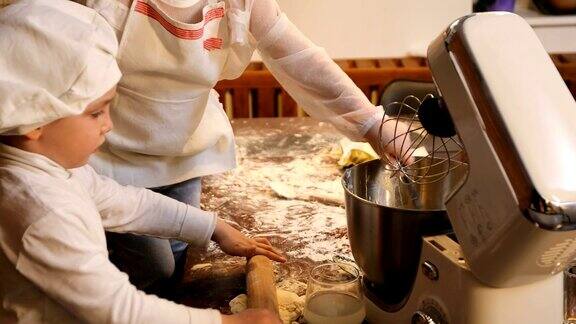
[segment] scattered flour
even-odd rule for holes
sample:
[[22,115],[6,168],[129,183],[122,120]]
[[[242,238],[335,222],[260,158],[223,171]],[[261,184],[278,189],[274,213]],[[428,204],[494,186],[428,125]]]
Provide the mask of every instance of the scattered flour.
[[[241,225],[248,235],[256,236],[275,237],[286,255],[293,258],[307,258],[314,262],[328,261],[338,254],[351,255],[346,230],[346,214],[343,206],[344,194],[340,181],[341,171],[337,163],[340,154],[337,140],[327,143],[325,137],[313,135],[301,135],[289,137],[279,135],[266,144],[260,137],[243,136],[238,138],[238,147],[237,154],[239,163],[236,169],[216,177],[211,177],[205,182],[213,196],[209,199],[210,205],[204,207],[209,210],[220,209],[228,218]],[[288,188],[283,200],[278,198],[279,193],[274,191],[272,187]],[[276,147],[294,145],[297,141],[296,149],[286,150],[275,150]]]

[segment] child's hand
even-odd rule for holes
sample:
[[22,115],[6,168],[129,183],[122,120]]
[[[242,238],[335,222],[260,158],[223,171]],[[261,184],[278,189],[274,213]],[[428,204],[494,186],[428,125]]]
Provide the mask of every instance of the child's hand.
[[246,310],[234,315],[222,315],[222,324],[278,324],[282,324],[282,322],[277,315],[270,311],[265,309],[248,309]]
[[255,255],[263,255],[274,261],[282,262],[286,262],[286,258],[282,256],[280,251],[274,248],[268,240],[264,238],[260,238],[250,239],[221,219],[218,219],[212,239],[219,245],[222,251],[230,255],[239,256],[251,257]]

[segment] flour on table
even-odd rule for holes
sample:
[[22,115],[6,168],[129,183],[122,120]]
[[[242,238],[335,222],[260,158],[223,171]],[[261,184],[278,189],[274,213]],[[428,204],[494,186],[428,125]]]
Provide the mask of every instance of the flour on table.
[[[338,151],[338,136],[333,140],[317,134],[307,134],[303,131],[299,136],[287,136],[279,131],[266,136],[245,134],[237,138],[238,148],[237,152],[238,166],[233,170],[216,176],[206,177],[203,181],[204,191],[211,195],[204,209],[218,212],[221,217],[232,220],[240,225],[244,233],[253,237],[267,237],[274,244],[281,248],[289,260],[285,266],[295,271],[305,262],[319,262],[330,261],[335,255],[342,254],[351,256],[346,227],[346,215],[344,207],[344,193],[341,183],[341,168],[336,164],[340,155]],[[284,147],[292,148],[287,151]]]
[[321,182],[313,184],[292,184],[284,182],[272,181],[268,184],[273,192],[278,196],[285,199],[292,199],[308,201],[314,201],[331,205],[340,206],[344,206],[344,201],[343,197],[344,193],[340,180],[336,179],[337,180]]

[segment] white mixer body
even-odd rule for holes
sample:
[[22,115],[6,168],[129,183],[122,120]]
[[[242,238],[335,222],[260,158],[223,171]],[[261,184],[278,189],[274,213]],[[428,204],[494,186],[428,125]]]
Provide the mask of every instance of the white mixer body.
[[474,276],[485,284],[494,287],[512,287],[546,281],[564,269],[576,256],[576,178],[576,103],[548,55],[530,26],[521,17],[507,13],[488,13],[468,16],[457,21],[430,45],[427,55],[434,80],[446,104],[468,157],[469,175],[463,185],[446,204],[447,211],[467,263]]
[[[414,320],[418,314],[429,317],[435,324],[509,324],[513,323],[532,324],[554,324],[563,322],[562,293],[562,274],[557,274],[531,284],[510,288],[496,288],[487,286],[480,282],[470,271],[463,259],[458,245],[445,235],[424,238],[420,262],[423,266],[419,271],[410,298],[401,310],[391,313],[382,310],[369,300],[366,301],[367,322],[378,324],[421,323]],[[423,269],[427,264],[431,269]]]

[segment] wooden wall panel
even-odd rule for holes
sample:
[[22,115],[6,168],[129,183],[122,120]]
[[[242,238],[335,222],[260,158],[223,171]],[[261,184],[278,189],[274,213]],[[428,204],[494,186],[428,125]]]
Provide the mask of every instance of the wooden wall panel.
[[[227,93],[232,95],[232,117],[274,117],[278,116],[289,117],[303,115],[302,109],[296,105],[295,101],[288,95],[261,62],[251,64],[240,78],[233,80],[223,80],[217,84],[216,89],[222,94]],[[335,61],[344,71],[367,96],[376,105],[383,91],[392,81],[399,80],[426,81],[431,82],[432,78],[425,57],[406,57],[404,58],[370,59],[352,59]],[[566,54],[550,55],[573,95],[576,97],[576,53],[572,54]]]

